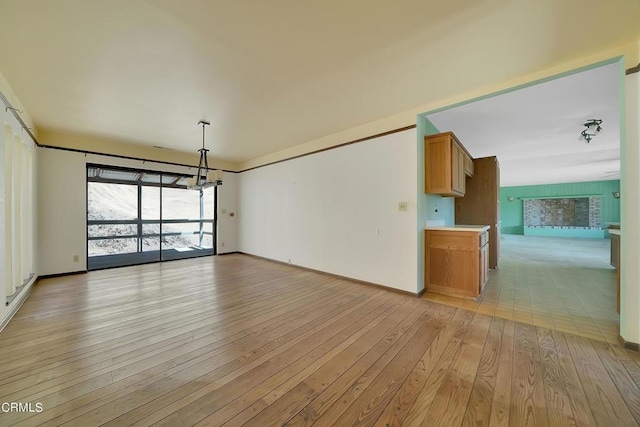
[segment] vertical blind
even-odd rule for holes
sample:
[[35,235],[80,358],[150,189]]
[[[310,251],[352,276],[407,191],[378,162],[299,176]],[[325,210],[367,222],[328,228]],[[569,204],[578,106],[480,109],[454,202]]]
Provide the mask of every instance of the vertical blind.
[[1,190],[4,201],[4,209],[0,212],[1,220],[4,224],[3,266],[4,274],[0,278],[4,283],[5,297],[11,297],[35,275],[35,253],[34,236],[35,216],[34,212],[35,202],[34,162],[35,150],[35,145],[31,139],[22,129],[18,122],[6,113],[4,117],[4,131],[0,136],[0,149],[4,159],[2,163],[4,180]]

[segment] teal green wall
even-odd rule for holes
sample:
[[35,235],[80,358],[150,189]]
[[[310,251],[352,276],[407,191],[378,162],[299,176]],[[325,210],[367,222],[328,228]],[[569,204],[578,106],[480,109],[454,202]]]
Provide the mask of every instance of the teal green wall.
[[[523,202],[521,198],[528,198],[558,196],[567,196],[602,195],[602,211],[603,225],[609,222],[620,222],[620,199],[614,199],[612,192],[620,192],[620,180],[611,180],[609,181],[602,181],[556,184],[504,187],[500,188],[500,201],[501,231],[505,234],[524,234],[523,215]],[[515,199],[511,202],[507,201],[510,195]]]
[[525,231],[524,234],[530,236],[544,236],[561,237],[584,238],[599,238],[601,239],[607,237],[605,230],[599,229],[547,229],[541,228],[525,227]]
[[418,186],[418,197],[420,208],[418,213],[419,227],[423,229],[425,220],[444,220],[447,226],[454,225],[455,201],[454,197],[443,197],[439,195],[424,193],[424,136],[441,133],[426,117],[418,115],[417,120],[417,127],[418,151],[419,162],[422,166],[419,170],[418,177],[419,181]]

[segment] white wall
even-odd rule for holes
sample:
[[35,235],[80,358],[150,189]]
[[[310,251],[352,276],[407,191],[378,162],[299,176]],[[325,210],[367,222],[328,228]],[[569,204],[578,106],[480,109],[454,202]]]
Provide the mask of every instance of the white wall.
[[622,132],[626,136],[622,139],[621,150],[621,236],[621,305],[620,334],[626,341],[640,343],[640,282],[640,264],[638,260],[640,256],[640,121],[640,73],[626,75],[625,83],[626,110]]
[[[238,211],[239,250],[248,253],[411,292],[417,293],[416,244],[417,201],[416,130],[413,129],[240,173]],[[408,211],[397,211],[400,201],[408,202]]]
[[237,206],[238,182],[239,178],[237,173],[224,173],[223,185],[218,187],[218,209],[217,216],[218,220],[217,239],[217,249],[219,254],[234,252],[238,250],[237,239],[237,229],[238,217],[236,216]]
[[[39,216],[39,275],[46,275],[82,271],[86,270],[86,164],[91,163],[180,173],[195,173],[185,167],[115,158],[107,156],[91,155],[55,149],[39,148],[40,161],[38,178]],[[224,190],[219,191],[219,197],[229,209],[235,209],[236,176],[227,172],[224,176]],[[225,237],[225,248],[234,248],[238,245],[233,221],[225,221],[217,229]],[[75,255],[79,256],[79,262],[73,261]],[[227,229],[227,224],[233,227]]]
[[[46,275],[82,271],[86,270],[86,159],[83,154],[44,148],[38,148],[40,162],[38,177],[38,201],[40,209],[38,213],[39,231],[39,275]],[[79,256],[79,262],[73,262],[73,256]]]

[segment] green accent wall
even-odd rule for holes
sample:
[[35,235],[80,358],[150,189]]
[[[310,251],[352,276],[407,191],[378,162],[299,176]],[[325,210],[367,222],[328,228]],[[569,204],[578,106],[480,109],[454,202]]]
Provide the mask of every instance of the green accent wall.
[[420,207],[418,214],[419,228],[423,228],[426,220],[444,220],[446,225],[450,226],[454,225],[455,201],[454,197],[444,197],[434,194],[424,194],[424,136],[437,134],[441,132],[434,126],[432,122],[422,115],[418,115],[417,120],[418,156],[418,160],[421,167],[418,168],[418,177],[419,181],[418,186],[418,199]]
[[561,237],[584,238],[597,238],[601,239],[607,237],[605,230],[599,229],[545,229],[529,227],[526,227],[524,234],[530,236],[544,236]]
[[[522,198],[587,196],[602,195],[601,207],[602,211],[603,226],[611,222],[620,222],[620,199],[613,198],[613,192],[620,192],[620,180],[610,180],[608,181],[599,181],[572,183],[538,185],[505,187],[500,188],[500,199],[501,231],[505,234],[524,234],[523,213],[523,202]],[[513,197],[513,201],[509,202],[509,197]]]

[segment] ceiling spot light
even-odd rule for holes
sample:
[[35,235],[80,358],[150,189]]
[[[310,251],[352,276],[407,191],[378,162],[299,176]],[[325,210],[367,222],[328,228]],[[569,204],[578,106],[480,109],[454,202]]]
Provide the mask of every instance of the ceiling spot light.
[[581,133],[581,138],[585,140],[588,144],[602,129],[601,125],[602,123],[602,119],[589,119],[584,125],[585,129]]

